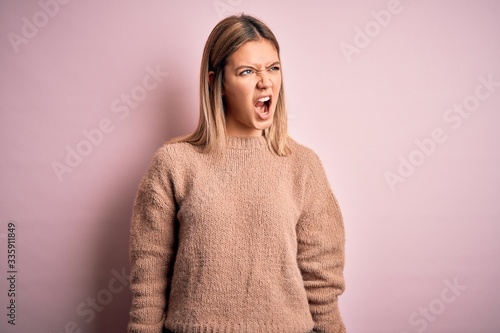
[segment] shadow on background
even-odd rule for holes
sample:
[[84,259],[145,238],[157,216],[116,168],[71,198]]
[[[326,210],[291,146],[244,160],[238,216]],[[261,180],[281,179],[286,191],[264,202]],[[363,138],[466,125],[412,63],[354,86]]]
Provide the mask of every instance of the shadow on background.
[[[192,122],[193,114],[198,115],[198,110],[193,110],[182,101],[186,101],[186,91],[183,87],[182,82],[176,81],[174,85],[169,78],[177,76],[173,71],[159,88],[161,97],[154,105],[155,110],[147,110],[159,115],[158,119],[153,119],[150,127],[155,133],[150,141],[139,151],[129,152],[141,158],[134,159],[135,165],[127,165],[120,182],[121,186],[113,191],[107,202],[107,209],[103,214],[100,221],[102,226],[101,238],[96,241],[98,245],[96,262],[97,276],[104,276],[109,278],[95,282],[96,293],[111,294],[101,289],[107,289],[111,279],[115,279],[111,284],[115,291],[122,288],[121,279],[116,277],[126,271],[127,279],[130,273],[128,253],[129,249],[129,232],[131,215],[136,192],[140,181],[147,169],[155,151],[166,141],[173,137],[189,133],[196,126]],[[121,333],[125,332],[129,318],[131,295],[128,284],[119,292],[113,294],[113,299],[100,312],[96,311],[95,319],[88,323],[83,332],[92,332]],[[86,318],[90,318],[89,314]]]

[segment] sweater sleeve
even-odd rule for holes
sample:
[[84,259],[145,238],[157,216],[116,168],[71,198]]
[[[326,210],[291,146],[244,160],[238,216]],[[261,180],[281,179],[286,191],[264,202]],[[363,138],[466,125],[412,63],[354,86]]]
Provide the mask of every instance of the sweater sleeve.
[[342,216],[337,201],[332,192],[322,165],[317,155],[314,154],[310,165],[310,171],[305,182],[303,210],[297,225],[297,237],[298,247],[297,259],[308,298],[310,310],[313,318],[315,331],[323,333],[342,333],[346,332],[340,313],[338,303],[338,296],[342,294],[345,287],[343,275],[345,234]]
[[130,287],[132,294],[132,301],[128,329],[128,333],[161,333],[163,328],[168,304],[167,304],[170,285],[170,270],[175,257],[176,243],[175,221],[176,209],[171,173],[168,166],[170,158],[164,150],[159,150],[155,155],[139,186],[132,214],[130,234],[130,249],[129,253],[131,266]]

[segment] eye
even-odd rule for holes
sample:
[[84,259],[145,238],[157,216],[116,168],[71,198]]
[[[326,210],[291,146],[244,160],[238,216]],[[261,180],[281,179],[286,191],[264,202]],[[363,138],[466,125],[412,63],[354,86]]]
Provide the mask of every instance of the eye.
[[253,70],[249,69],[245,69],[247,70],[243,70],[242,73],[241,71],[239,75],[242,76],[247,75],[253,73]]
[[279,71],[280,69],[280,67],[278,66],[274,66],[269,69],[272,71]]

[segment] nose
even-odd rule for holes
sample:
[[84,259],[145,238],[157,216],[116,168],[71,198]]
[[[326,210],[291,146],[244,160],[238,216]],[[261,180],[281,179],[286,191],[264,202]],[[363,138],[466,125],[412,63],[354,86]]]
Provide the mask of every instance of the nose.
[[267,73],[268,72],[260,72],[259,79],[260,77],[260,79],[257,84],[257,87],[260,89],[266,89],[272,87],[273,84],[270,77]]

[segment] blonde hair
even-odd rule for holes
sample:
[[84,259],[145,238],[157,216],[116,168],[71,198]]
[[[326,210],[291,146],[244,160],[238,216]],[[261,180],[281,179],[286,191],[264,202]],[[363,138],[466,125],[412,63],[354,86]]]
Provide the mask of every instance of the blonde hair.
[[[219,22],[214,28],[208,38],[204,48],[201,64],[200,77],[200,83],[199,120],[198,125],[194,132],[185,136],[174,138],[171,142],[187,142],[201,147],[203,152],[209,152],[217,148],[224,147],[226,140],[225,113],[225,104],[222,96],[224,79],[224,69],[229,57],[247,42],[265,39],[271,42],[277,53],[280,61],[280,50],[278,42],[271,30],[261,21],[249,15],[242,14],[228,17]],[[279,156],[285,156],[289,154],[290,150],[286,142],[288,137],[287,128],[287,116],[285,106],[284,88],[282,83],[278,97],[273,122],[270,127],[264,130],[264,135],[268,143],[269,148]],[[210,84],[209,72],[213,72],[213,80]]]

